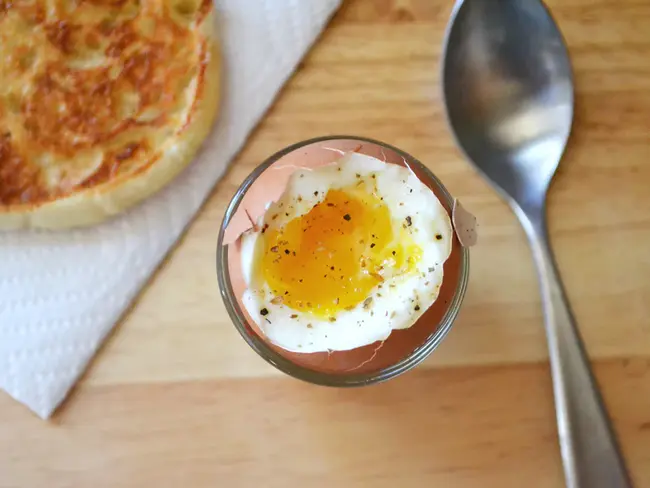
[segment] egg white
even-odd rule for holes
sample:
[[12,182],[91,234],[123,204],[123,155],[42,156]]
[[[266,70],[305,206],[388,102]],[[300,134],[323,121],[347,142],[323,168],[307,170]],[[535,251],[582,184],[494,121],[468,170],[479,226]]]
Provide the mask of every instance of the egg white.
[[453,233],[449,215],[433,192],[409,169],[362,154],[352,152],[344,154],[336,163],[311,170],[298,170],[292,175],[285,191],[278,201],[271,203],[259,223],[261,228],[281,228],[293,219],[305,214],[324,199],[329,189],[343,189],[354,185],[360,180],[369,181],[373,174],[377,194],[389,208],[395,235],[399,235],[406,218],[410,216],[411,224],[407,229],[414,244],[421,248],[422,256],[409,273],[401,273],[387,265],[384,270],[384,282],[372,289],[366,300],[351,309],[338,312],[334,321],[288,307],[275,297],[270,287],[255,270],[262,251],[262,231],[250,231],[242,237],[241,258],[242,269],[247,288],[242,296],[245,309],[266,337],[274,344],[288,351],[306,353],[350,350],[387,339],[393,330],[409,328],[436,301],[443,278],[443,264],[450,255]]

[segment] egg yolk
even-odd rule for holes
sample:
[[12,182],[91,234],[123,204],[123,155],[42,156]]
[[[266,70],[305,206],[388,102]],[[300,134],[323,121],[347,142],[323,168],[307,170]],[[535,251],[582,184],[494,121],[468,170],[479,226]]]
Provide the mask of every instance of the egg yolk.
[[394,232],[389,208],[382,199],[362,188],[354,188],[328,191],[323,201],[315,205],[309,212],[291,220],[283,228],[266,230],[262,236],[262,254],[258,262],[262,268],[258,270],[271,288],[277,301],[291,308],[334,320],[337,312],[351,309],[367,299],[371,294],[372,289],[383,282],[385,274],[390,270],[390,276],[410,272],[421,256],[421,250],[411,239],[410,219],[397,228],[398,232]]

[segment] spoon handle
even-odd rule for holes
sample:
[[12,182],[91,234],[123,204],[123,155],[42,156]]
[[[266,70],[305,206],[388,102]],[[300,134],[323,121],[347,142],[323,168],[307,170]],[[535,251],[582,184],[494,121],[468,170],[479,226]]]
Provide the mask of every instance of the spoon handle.
[[537,269],[540,283],[553,384],[559,439],[567,488],[631,488],[632,486],[594,378],[591,373],[587,355],[566,298],[550,247],[544,210],[540,210],[538,217],[518,213],[528,235]]

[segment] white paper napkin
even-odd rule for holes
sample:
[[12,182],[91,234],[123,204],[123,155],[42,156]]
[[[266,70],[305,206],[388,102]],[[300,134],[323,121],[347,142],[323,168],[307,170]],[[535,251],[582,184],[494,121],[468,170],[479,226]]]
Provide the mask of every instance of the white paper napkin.
[[196,160],[177,180],[159,194],[123,216],[97,227],[67,232],[20,232],[0,233],[0,387],[42,417],[47,419],[64,399],[106,336],[119,319],[148,277],[152,273],[189,222],[285,82],[340,4],[340,0],[216,0],[224,63],[223,67],[224,85],[220,115],[213,132]]

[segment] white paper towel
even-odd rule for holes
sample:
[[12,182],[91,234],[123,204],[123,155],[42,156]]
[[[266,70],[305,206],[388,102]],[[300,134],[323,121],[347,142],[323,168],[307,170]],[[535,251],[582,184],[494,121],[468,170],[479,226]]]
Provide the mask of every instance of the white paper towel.
[[187,225],[287,79],[340,4],[340,0],[215,0],[224,59],[223,70],[224,84],[221,111],[213,132],[195,161],[175,182],[151,199],[119,218],[96,227],[65,232],[36,231],[0,233],[0,387],[46,419],[64,399],[106,336]]

